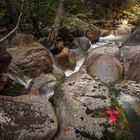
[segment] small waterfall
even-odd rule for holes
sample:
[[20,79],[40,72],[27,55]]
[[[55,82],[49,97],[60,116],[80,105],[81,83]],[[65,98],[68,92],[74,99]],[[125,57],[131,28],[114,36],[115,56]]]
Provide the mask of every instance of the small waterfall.
[[74,73],[78,72],[81,67],[83,64],[85,60],[86,56],[84,56],[78,60],[77,61],[76,66],[74,71],[73,69],[73,71],[69,69],[65,71],[66,78],[67,77],[68,77]]
[[15,81],[19,83],[25,87],[25,89],[28,89],[30,86],[30,82],[31,84],[32,79],[25,76],[22,77],[22,78],[17,75],[12,73],[8,73],[8,75],[7,73],[8,77]]

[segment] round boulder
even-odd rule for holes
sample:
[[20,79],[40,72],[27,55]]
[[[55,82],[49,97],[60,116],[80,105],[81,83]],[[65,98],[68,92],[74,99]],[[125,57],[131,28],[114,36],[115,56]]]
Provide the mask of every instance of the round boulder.
[[22,47],[12,48],[8,49],[8,51],[12,56],[13,59],[12,60],[10,66],[10,70],[17,73],[18,74],[24,74],[26,76],[31,77],[29,78],[35,77],[43,73],[51,73],[53,70],[53,64],[50,52],[45,48],[39,44],[38,46],[37,44],[33,47]]
[[43,139],[51,140],[55,135],[57,131],[57,121],[52,107],[48,101],[47,100],[43,100],[41,97],[37,96],[30,96],[26,95],[24,96],[16,97],[4,96],[0,96],[0,139],[3,140],[45,140]]
[[90,63],[91,64],[87,65],[87,70],[90,75],[95,76],[101,80],[102,82],[107,83],[114,82],[122,78],[123,68],[121,64],[116,58],[111,55],[107,54],[103,54],[105,55],[101,55],[91,60],[90,59]]

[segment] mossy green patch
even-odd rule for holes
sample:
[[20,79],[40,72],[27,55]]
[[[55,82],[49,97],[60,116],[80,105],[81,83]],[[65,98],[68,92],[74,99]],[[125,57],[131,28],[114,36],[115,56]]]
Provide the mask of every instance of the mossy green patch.
[[116,132],[115,133],[116,140],[125,140],[123,139],[128,140],[132,140],[132,136],[129,125],[128,120],[126,116],[126,112],[125,111],[118,103],[115,99],[112,99],[113,105],[112,103],[112,108],[120,113],[119,114],[117,117],[117,120],[114,124]]

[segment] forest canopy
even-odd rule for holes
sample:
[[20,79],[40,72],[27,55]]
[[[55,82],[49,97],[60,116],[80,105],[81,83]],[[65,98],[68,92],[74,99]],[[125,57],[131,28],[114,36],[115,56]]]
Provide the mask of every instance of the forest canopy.
[[[106,19],[104,20],[114,19],[118,20],[123,19],[129,19],[129,21],[135,23],[135,24],[139,24],[140,4],[138,0],[86,0],[64,0],[65,6],[65,10],[64,21],[65,23],[69,23],[77,18],[81,20],[83,21],[81,22],[88,21],[93,21],[97,19]],[[21,24],[29,23],[33,25],[35,30],[43,32],[46,34],[48,32],[48,28],[52,26],[55,18],[59,2],[58,0],[1,0],[0,3],[0,28],[4,28],[5,27],[9,29],[15,25],[17,21],[19,13],[20,13],[21,6],[23,3],[23,6]]]

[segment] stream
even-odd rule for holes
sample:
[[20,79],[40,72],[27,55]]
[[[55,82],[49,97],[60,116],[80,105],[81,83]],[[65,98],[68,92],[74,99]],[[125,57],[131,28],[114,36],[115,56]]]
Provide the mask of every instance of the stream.
[[[132,96],[122,93],[121,92],[117,98],[117,99],[120,105],[125,109],[128,119],[131,129],[133,134],[134,140],[139,140],[140,138],[140,132],[139,134],[140,126],[140,103],[139,99],[133,96]],[[119,35],[115,35],[111,34],[105,37],[100,37],[99,41],[91,46],[89,50],[90,52],[90,49],[95,49],[93,48],[101,47],[105,45],[112,44],[112,45],[119,44],[117,45],[122,44],[123,41],[129,36],[128,32],[126,33],[124,32]],[[66,70],[65,73],[66,77],[68,77],[74,73],[78,71],[83,64],[85,60],[86,56],[84,56],[77,60],[77,64],[74,71],[70,70]],[[30,84],[30,83],[32,79],[26,78],[28,77],[20,78],[15,78],[15,76],[10,74],[9,75],[11,78],[25,86],[26,90]],[[54,92],[55,91],[51,89],[49,94],[48,96],[48,92],[44,95],[45,94],[40,95],[44,98],[51,98],[53,96]],[[123,28],[122,26],[121,28]]]

